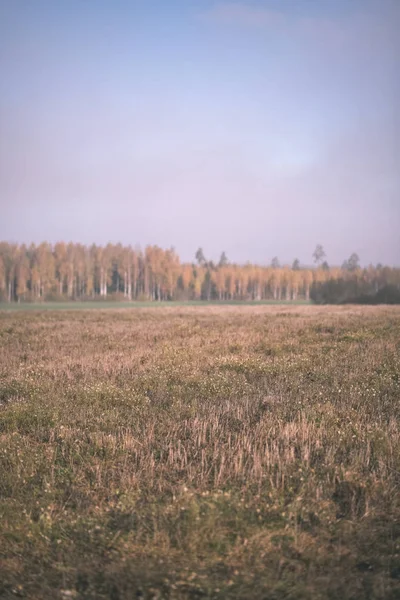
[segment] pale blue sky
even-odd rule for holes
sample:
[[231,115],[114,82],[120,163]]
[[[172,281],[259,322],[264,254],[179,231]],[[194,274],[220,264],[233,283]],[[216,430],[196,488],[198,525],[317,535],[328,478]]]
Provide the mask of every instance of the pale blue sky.
[[316,243],[323,243],[331,263],[339,263],[355,250],[364,262],[400,264],[400,35],[400,0],[262,0],[230,2],[203,0],[0,0],[0,239],[23,242],[64,239],[82,242],[173,245],[184,259],[191,259],[199,245],[215,260],[224,249],[231,260],[268,263],[275,254],[284,262],[297,257],[308,263]]

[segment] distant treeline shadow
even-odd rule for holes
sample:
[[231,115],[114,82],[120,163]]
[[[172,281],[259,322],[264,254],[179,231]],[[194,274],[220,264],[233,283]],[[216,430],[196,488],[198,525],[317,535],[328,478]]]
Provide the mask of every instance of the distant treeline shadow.
[[395,285],[390,284],[384,285],[378,289],[367,282],[357,280],[340,279],[323,282],[315,282],[312,287],[310,293],[310,297],[313,302],[317,304],[368,304],[372,305],[381,304],[400,304],[400,287]]

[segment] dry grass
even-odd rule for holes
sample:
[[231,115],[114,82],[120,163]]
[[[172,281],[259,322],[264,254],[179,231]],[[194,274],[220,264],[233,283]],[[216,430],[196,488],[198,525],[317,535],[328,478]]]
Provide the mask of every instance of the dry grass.
[[400,436],[399,431],[400,353],[400,309],[379,307],[209,307],[74,312],[0,313],[0,597],[122,599],[140,598],[297,599],[396,599],[400,593]]

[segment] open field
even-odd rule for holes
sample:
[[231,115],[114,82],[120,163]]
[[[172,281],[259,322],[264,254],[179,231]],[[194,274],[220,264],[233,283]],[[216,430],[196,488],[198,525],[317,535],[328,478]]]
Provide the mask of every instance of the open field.
[[396,599],[400,597],[400,307],[229,306],[163,307],[157,309],[128,310],[0,312],[0,598],[24,597],[36,600],[76,598],[89,599],[290,599]]
[[142,302],[140,301],[77,301],[55,302],[31,303],[0,303],[0,311],[52,310],[60,310],[117,309],[177,307],[185,307],[228,306],[266,306],[285,305],[289,306],[298,305],[309,305],[310,301],[302,300],[291,301],[279,300],[243,301],[239,300],[235,301],[206,301],[202,300],[192,301],[168,301],[166,305],[165,302],[151,301]]

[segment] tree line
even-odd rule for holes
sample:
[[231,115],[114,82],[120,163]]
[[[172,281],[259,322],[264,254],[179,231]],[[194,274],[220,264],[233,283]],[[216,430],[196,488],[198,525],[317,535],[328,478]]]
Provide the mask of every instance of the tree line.
[[217,263],[207,259],[202,249],[198,249],[193,263],[183,263],[173,248],[163,249],[157,246],[148,246],[143,250],[119,244],[95,245],[87,246],[77,243],[59,242],[53,245],[46,242],[28,245],[0,242],[0,302],[33,302],[65,300],[89,300],[102,299],[154,301],[184,300],[257,301],[270,299],[291,301],[312,299],[322,302],[330,301],[322,291],[334,282],[342,289],[350,284],[355,291],[362,290],[364,294],[376,293],[389,285],[400,290],[400,269],[378,265],[361,268],[358,255],[354,253],[339,267],[329,266],[323,247],[318,243],[313,254],[313,266],[302,266],[297,258],[291,265],[281,265],[276,256],[268,266],[230,263],[224,251]]

